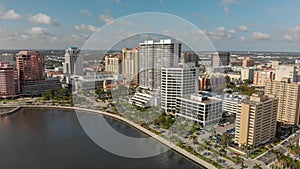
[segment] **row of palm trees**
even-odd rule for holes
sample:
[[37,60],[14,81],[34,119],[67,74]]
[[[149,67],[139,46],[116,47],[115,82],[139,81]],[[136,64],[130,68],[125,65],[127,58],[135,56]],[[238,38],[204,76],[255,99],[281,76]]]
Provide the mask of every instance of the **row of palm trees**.
[[276,156],[276,160],[275,163],[271,165],[271,168],[274,169],[299,169],[300,167],[300,162],[298,160],[294,159],[289,155],[291,154],[286,155],[283,153],[277,150],[272,150],[272,154],[273,152]]

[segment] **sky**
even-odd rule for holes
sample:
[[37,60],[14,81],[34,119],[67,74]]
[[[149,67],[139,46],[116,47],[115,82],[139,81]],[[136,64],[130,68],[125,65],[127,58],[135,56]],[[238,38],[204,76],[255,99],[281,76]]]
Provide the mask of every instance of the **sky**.
[[[294,52],[300,52],[300,12],[299,8],[300,4],[299,0],[204,0],[191,0],[187,1],[179,0],[89,0],[52,0],[48,1],[40,0],[0,0],[0,49],[64,49],[70,46],[75,46],[82,47],[89,38],[95,33],[101,31],[106,28],[106,24],[110,24],[122,17],[136,13],[151,12],[157,12],[171,14],[179,17],[194,25],[205,34],[217,50],[236,51],[271,51]],[[157,24],[157,26],[164,23],[149,22],[149,24]],[[194,34],[191,33],[187,35],[193,38]],[[118,31],[125,31],[121,27]],[[119,36],[117,31],[114,36]],[[163,31],[168,31],[166,27]]]

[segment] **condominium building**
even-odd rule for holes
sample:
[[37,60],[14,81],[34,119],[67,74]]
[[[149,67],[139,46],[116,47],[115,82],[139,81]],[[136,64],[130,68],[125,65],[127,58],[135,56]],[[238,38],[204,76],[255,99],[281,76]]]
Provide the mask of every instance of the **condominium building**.
[[253,81],[254,77],[254,68],[244,68],[242,69],[241,70],[241,80],[244,80]]
[[277,121],[281,122],[285,124],[293,125],[297,125],[299,124],[300,112],[299,103],[300,105],[300,83],[295,82],[291,82],[289,78],[284,78],[280,81],[268,82],[265,88],[265,95],[276,95],[274,96],[278,98],[278,104]]
[[278,65],[277,67],[276,65],[275,74],[275,81],[281,81],[282,78],[290,78],[291,80],[291,82],[297,82],[298,80],[298,73],[295,65]]
[[235,94],[229,95],[231,94],[225,94],[223,98],[222,96],[222,111],[225,112],[230,113],[228,114],[233,114],[235,115],[239,110],[240,112],[240,105],[243,100],[249,99],[247,95],[239,95]]
[[61,88],[61,84],[59,80],[60,79],[45,79],[44,74],[45,74],[44,59],[43,55],[39,52],[35,51],[20,51],[16,56],[17,77],[18,77],[20,87],[20,91],[22,95],[38,95],[45,91],[49,89],[56,89]]
[[19,94],[19,90],[17,77],[17,73],[15,70],[13,65],[7,62],[0,62],[0,98],[4,98],[15,97]]
[[161,70],[161,103],[162,101],[161,108],[167,112],[175,112],[176,106],[176,101],[177,97],[180,97],[193,94],[196,94],[198,90],[198,80],[197,80],[199,72],[199,68],[197,67],[190,67],[186,65],[182,64],[181,63],[178,67],[164,68],[164,66]]
[[253,67],[255,65],[255,61],[249,57],[246,57],[242,62],[242,66],[243,68],[248,67]]
[[138,83],[138,72],[139,74],[138,65],[138,48],[130,49],[124,48],[122,51],[122,74],[123,74],[126,81],[129,82],[134,83]]
[[114,74],[118,74],[116,75],[122,74],[122,55],[120,54],[107,54],[105,57],[105,71],[110,72]]
[[200,76],[199,77],[199,90],[213,90],[217,88],[218,87],[226,85],[229,81],[228,77],[224,74],[218,73],[211,73],[209,74],[203,74]]
[[165,39],[167,40],[161,40],[158,42],[154,42],[153,40],[149,40],[139,44],[139,86],[142,88],[152,89],[155,90],[159,90],[161,86],[160,82],[161,80],[161,68],[164,67],[174,67],[178,66],[179,60],[181,53],[181,44],[177,42],[170,39]]
[[[76,65],[76,62],[78,58],[80,51],[77,47],[69,47],[69,48],[65,50],[65,60],[63,64],[63,73],[74,75],[75,74],[77,74],[80,73],[75,71],[79,68]],[[79,64],[79,63],[77,64],[78,66]]]
[[213,67],[226,66],[230,65],[230,52],[219,52],[217,53],[212,55],[212,65]]
[[213,98],[196,94],[194,95],[186,96],[177,98],[176,109],[176,115],[197,122],[204,127],[206,126],[210,126],[218,124],[222,116],[222,101],[216,98]]
[[276,131],[276,122],[278,101],[277,98],[265,96],[263,95],[253,94],[248,101],[243,101],[240,105],[240,111],[237,111],[236,116],[235,133],[235,137],[234,142],[240,145],[238,146],[247,145],[257,147],[266,143],[270,142],[275,137]]
[[265,86],[267,82],[273,81],[275,77],[275,75],[274,70],[256,70],[258,71],[254,71],[253,85],[260,86]]
[[21,83],[29,81],[36,81],[43,80],[44,78],[45,69],[44,64],[44,59],[43,55],[39,52],[35,51],[20,51],[16,56],[16,64],[18,73],[18,77]]

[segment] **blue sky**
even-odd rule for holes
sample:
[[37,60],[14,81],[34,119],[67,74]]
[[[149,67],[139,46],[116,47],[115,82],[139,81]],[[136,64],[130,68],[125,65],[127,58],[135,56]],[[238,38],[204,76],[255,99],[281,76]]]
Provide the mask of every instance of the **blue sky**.
[[187,1],[179,0],[153,0],[149,1],[135,0],[95,0],[89,1],[79,0],[75,1],[67,0],[53,0],[49,1],[37,0],[0,0],[0,49],[11,48],[27,48],[36,49],[47,48],[62,49],[71,45],[82,46],[91,35],[103,27],[107,23],[126,15],[143,12],[159,12],[172,14],[185,19],[193,24],[203,31],[212,42],[217,50],[249,50],[272,51],[300,51],[300,12],[299,8],[300,4],[299,0],[225,0],[191,0]]

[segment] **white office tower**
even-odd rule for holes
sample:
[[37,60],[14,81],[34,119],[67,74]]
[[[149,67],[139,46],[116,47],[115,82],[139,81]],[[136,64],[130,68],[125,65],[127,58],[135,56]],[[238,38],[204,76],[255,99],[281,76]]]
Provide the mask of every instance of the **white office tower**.
[[69,47],[69,48],[65,50],[65,61],[63,65],[63,73],[68,74],[75,75],[73,74],[78,74],[78,72],[76,72],[76,62],[78,58],[80,51],[77,47]]
[[165,112],[171,113],[175,113],[176,107],[176,100],[178,97],[182,97],[188,95],[196,94],[198,90],[198,82],[199,68],[197,67],[190,67],[185,64],[180,63],[179,65],[180,66],[167,68],[163,67],[161,70],[161,108],[165,110]]
[[161,68],[164,67],[177,67],[178,65],[179,60],[181,52],[181,44],[172,40],[168,39],[166,40],[161,40],[158,42],[154,42],[153,40],[145,41],[144,43],[140,43],[139,46],[139,86],[142,88],[154,90],[160,90],[161,72]]

